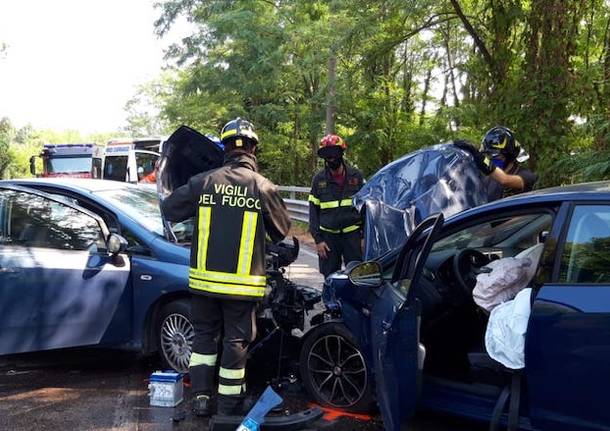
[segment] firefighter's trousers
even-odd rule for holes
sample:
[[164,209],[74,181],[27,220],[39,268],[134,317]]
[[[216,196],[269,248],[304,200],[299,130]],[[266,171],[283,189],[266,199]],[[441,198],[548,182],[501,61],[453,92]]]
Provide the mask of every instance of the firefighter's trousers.
[[195,334],[192,353],[189,366],[193,394],[213,395],[214,390],[215,371],[218,355],[219,336],[223,333],[222,350],[220,361],[218,388],[218,403],[219,411],[223,405],[234,405],[243,399],[245,391],[245,372],[248,346],[254,340],[256,333],[256,322],[255,318],[256,302],[231,299],[222,299],[203,295],[193,294],[191,303],[192,307],[192,318]]
[[330,249],[330,252],[327,252],[327,258],[323,259],[319,256],[319,265],[320,271],[326,279],[328,275],[341,269],[342,265],[342,260],[345,265],[352,261],[358,261],[362,260],[361,243],[361,235],[360,231],[346,233],[335,233],[323,232],[322,237]]

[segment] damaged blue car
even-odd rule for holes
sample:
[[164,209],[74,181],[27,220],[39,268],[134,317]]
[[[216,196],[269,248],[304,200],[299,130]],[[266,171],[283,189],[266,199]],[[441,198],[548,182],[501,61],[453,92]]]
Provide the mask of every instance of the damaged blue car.
[[[472,191],[485,180],[469,170],[470,158],[451,145],[444,145],[408,157],[369,182],[372,186],[362,192],[369,200],[363,204],[357,196],[354,202],[375,218],[366,219],[366,262],[349,264],[345,270],[329,276],[324,285],[325,321],[307,334],[301,353],[301,372],[308,391],[319,403],[349,410],[365,410],[378,403],[386,430],[400,430],[417,409],[438,411],[489,423],[491,431],[506,425],[509,430],[610,430],[607,385],[610,375],[610,182],[584,184],[543,190],[484,204],[485,196]],[[535,275],[528,285],[532,288],[531,312],[525,336],[524,369],[511,370],[488,356],[484,341],[489,314],[472,299],[477,278],[491,261],[514,256],[533,247],[544,248],[539,261],[534,262]],[[409,180],[423,175],[427,183],[424,188]],[[392,183],[393,192],[383,185]]]

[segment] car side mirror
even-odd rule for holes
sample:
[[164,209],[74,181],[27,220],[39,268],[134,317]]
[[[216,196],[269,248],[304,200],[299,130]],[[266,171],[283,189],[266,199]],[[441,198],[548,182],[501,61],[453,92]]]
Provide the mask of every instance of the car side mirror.
[[108,253],[115,256],[126,251],[128,246],[128,243],[126,239],[118,234],[112,233],[108,240]]
[[544,230],[546,231],[541,231],[538,236],[538,239],[539,243],[545,243],[545,242],[548,237],[550,233],[551,232]]
[[379,287],[383,284],[382,268],[379,262],[373,261],[366,261],[358,264],[351,268],[348,273],[349,280],[356,286],[374,288]]

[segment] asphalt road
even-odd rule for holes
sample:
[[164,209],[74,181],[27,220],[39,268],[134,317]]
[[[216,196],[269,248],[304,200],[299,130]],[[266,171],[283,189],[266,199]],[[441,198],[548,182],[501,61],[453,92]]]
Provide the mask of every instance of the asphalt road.
[[[159,366],[154,358],[144,358],[135,353],[98,349],[67,350],[0,357],[0,430],[139,430],[208,430],[207,421],[193,417],[188,410],[189,388],[185,388],[186,401],[175,408],[150,407],[147,393],[148,377]],[[409,429],[413,431],[474,431],[487,429],[480,425],[425,413],[417,415]],[[327,419],[321,420],[312,425],[310,429],[349,430],[383,430],[382,425],[377,415],[357,418],[326,415]],[[298,283],[321,284],[321,279],[315,269],[315,256],[302,253],[301,258],[289,269],[289,276]],[[298,382],[283,385],[280,392],[286,401],[286,408],[292,413],[308,406],[307,397]],[[253,387],[262,389],[273,376],[273,367],[266,365],[265,360],[271,365],[275,359],[262,356],[254,367],[262,372],[256,374]]]
[[[0,430],[123,430],[127,431],[208,430],[207,420],[193,417],[188,410],[189,403],[185,402],[175,408],[150,407],[147,392],[148,377],[157,365],[155,361],[132,353],[109,350],[87,349],[71,350],[22,355],[0,358]],[[448,417],[440,417],[429,414],[419,414],[413,422],[411,431],[483,431],[486,427]],[[366,418],[341,417],[317,421],[309,429],[347,430],[383,430],[382,425],[377,415]],[[297,384],[295,387],[286,387],[280,392],[286,401],[291,413],[307,406],[307,400]],[[172,420],[184,414],[185,418],[177,423]],[[188,401],[190,393],[187,385],[185,392]]]

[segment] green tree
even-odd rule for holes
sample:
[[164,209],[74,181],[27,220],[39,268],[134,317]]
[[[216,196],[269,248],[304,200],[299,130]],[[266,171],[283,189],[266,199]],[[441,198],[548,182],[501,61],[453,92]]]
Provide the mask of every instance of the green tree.
[[[609,173],[610,97],[610,5],[604,0],[589,0],[533,2],[520,0],[415,0],[407,4],[398,0],[317,0],[306,2],[294,0],[173,0],[160,3],[161,15],[155,26],[162,36],[182,14],[197,26],[195,32],[167,52],[174,70],[161,95],[156,97],[162,119],[171,127],[183,123],[208,131],[218,130],[230,117],[242,115],[255,122],[262,138],[260,164],[276,182],[307,184],[318,162],[316,155],[317,144],[327,124],[348,139],[350,159],[369,174],[408,151],[457,137],[479,141],[486,129],[499,123],[510,126],[531,155],[530,164],[540,172],[541,184],[558,184],[577,180],[602,178]],[[577,172],[584,162],[587,174]],[[134,128],[142,120],[134,114]]]
[[7,174],[7,169],[13,160],[13,156],[10,151],[10,144],[14,138],[15,130],[12,124],[8,118],[4,117],[5,118],[0,119],[0,178],[5,178],[6,172]]
[[123,128],[132,138],[143,137],[159,136],[167,134],[169,130],[166,119],[161,114],[161,110],[164,105],[171,83],[171,76],[166,74],[155,80],[143,84],[138,87],[135,95],[126,102],[124,109],[127,114],[127,125]]

